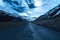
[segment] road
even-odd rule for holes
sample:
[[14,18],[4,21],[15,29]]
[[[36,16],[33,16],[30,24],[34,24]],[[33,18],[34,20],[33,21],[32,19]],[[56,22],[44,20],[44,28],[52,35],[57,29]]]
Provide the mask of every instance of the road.
[[30,23],[27,24],[22,26],[9,28],[5,28],[1,29],[0,27],[0,40],[60,40],[60,32],[57,32],[48,28],[44,28],[46,27],[36,25],[30,22]]

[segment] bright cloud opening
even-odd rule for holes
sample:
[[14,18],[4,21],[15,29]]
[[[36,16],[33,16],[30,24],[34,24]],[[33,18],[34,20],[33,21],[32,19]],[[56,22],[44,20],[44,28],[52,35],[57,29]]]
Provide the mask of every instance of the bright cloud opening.
[[42,4],[42,2],[40,1],[35,1],[35,6],[41,6]]

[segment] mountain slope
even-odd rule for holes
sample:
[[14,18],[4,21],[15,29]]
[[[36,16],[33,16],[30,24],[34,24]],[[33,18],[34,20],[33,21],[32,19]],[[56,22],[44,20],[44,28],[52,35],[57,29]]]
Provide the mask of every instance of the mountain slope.
[[56,31],[59,31],[60,33],[60,5],[58,5],[58,6],[49,11],[44,15],[41,16],[34,21],[32,22],[38,25],[46,26],[47,27]]
[[23,24],[26,24],[28,22],[26,20],[21,18],[22,17],[17,17],[19,18],[11,16],[10,14],[1,10],[0,11],[0,28],[11,27],[19,26]]

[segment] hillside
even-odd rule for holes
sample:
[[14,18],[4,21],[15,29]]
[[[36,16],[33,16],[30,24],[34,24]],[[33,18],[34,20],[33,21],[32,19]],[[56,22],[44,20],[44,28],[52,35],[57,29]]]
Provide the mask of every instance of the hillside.
[[39,25],[44,26],[53,30],[58,31],[60,32],[60,5],[58,5],[58,6],[52,9],[46,13],[46,14],[41,16],[34,21],[32,22],[35,24]]
[[26,23],[27,23],[25,19],[23,19],[20,17],[17,18],[9,15],[10,14],[5,14],[7,13],[1,10],[0,11],[0,28],[3,27],[11,27],[20,26]]

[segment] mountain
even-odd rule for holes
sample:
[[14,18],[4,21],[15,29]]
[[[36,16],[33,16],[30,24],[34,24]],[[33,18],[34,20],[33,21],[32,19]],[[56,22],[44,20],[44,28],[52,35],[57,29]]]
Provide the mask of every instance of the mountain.
[[21,18],[22,17],[14,17],[10,15],[11,14],[4,11],[0,10],[0,27],[10,27],[19,26],[23,24],[26,24],[28,22],[26,20]]
[[44,26],[56,31],[60,31],[60,5],[57,6],[49,11],[44,15],[41,16],[34,21],[32,22],[35,24]]

